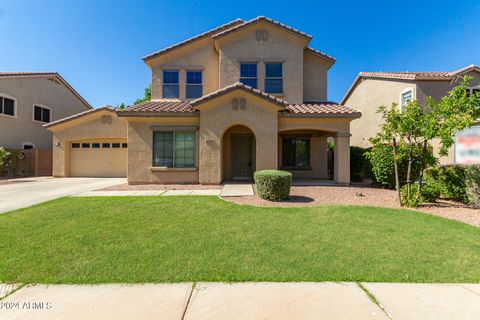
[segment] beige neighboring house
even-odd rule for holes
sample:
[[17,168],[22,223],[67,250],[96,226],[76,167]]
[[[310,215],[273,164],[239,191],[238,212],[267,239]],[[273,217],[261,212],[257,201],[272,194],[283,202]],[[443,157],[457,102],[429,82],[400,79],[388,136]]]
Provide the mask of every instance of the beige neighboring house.
[[107,107],[90,111],[46,125],[54,133],[54,176],[127,176],[130,184],[157,183],[187,183],[218,184],[224,181],[251,180],[254,171],[264,169],[286,169],[297,178],[327,179],[329,175],[327,137],[335,140],[334,179],[337,183],[346,184],[350,183],[349,154],[351,121],[361,116],[357,111],[327,100],[327,74],[336,59],[308,46],[312,36],[268,18],[259,17],[249,21],[236,20],[154,53],[142,58],[152,73],[152,100],[117,111]]
[[45,149],[52,149],[52,133],[45,129],[43,125],[92,108],[57,72],[0,72],[0,147],[11,149],[30,149],[34,148]]
[[[437,100],[443,97],[453,88],[459,85],[466,74],[474,78],[470,81],[468,90],[471,93],[480,91],[480,67],[471,65],[460,69],[449,72],[361,72],[351,85],[340,104],[358,109],[362,114],[361,119],[353,122],[351,126],[351,146],[370,147],[369,139],[376,135],[382,122],[381,115],[377,113],[378,107],[383,105],[388,107],[395,102],[401,109],[411,100],[417,100],[424,103],[426,97],[432,97]],[[455,146],[450,149],[448,156],[440,158],[440,162],[443,164],[476,162],[475,157],[480,161],[480,126],[477,125],[457,135]],[[434,141],[433,145],[434,151],[438,152],[439,146],[438,141]]]

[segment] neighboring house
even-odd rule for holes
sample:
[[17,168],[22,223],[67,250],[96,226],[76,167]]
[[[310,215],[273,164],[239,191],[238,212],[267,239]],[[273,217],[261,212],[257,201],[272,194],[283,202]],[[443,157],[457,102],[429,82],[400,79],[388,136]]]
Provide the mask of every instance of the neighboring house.
[[52,135],[43,125],[92,108],[58,73],[52,72],[0,72],[0,147],[12,149],[30,149],[34,148],[47,149],[52,149]]
[[[471,65],[452,72],[361,72],[356,78],[341,102],[344,106],[357,108],[362,114],[361,119],[353,122],[351,126],[352,137],[351,146],[370,147],[369,139],[376,135],[382,122],[381,114],[376,113],[381,105],[389,107],[395,102],[401,109],[411,100],[417,100],[424,103],[426,97],[430,96],[437,100],[443,97],[453,88],[461,83],[463,76],[468,75],[473,76],[468,89],[470,93],[480,91],[480,66]],[[457,135],[455,145],[449,152],[448,156],[439,158],[442,164],[480,162],[480,126],[476,126]],[[433,142],[434,150],[438,152],[439,146],[438,140]]]
[[350,182],[349,160],[350,122],[360,117],[360,113],[327,100],[327,74],[335,59],[308,46],[312,36],[268,18],[259,17],[246,22],[239,19],[144,57],[144,62],[152,70],[152,100],[116,112],[109,107],[91,111],[47,125],[54,134],[54,176],[128,176],[129,183],[190,183],[217,184],[227,180],[249,180],[255,170],[283,168],[293,173],[295,178],[328,179],[327,138],[333,138],[335,143],[334,181],[345,184]]

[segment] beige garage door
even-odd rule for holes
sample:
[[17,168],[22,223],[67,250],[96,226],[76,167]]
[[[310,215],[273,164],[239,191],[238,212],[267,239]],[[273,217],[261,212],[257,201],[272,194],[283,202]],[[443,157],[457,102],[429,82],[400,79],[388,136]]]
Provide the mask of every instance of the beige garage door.
[[127,143],[119,141],[89,141],[87,142],[75,142],[71,143],[70,176],[75,177],[126,177],[127,173]]

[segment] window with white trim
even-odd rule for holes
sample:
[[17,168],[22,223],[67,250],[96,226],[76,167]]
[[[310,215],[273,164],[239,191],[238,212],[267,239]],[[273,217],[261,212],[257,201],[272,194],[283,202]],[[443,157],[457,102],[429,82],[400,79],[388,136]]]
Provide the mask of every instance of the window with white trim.
[[195,132],[193,131],[169,131],[165,132],[153,132],[153,166],[160,167],[173,167],[186,168],[195,166],[196,149]]
[[187,78],[186,85],[186,98],[189,99],[193,99],[200,98],[203,94],[202,73],[202,71],[198,70],[187,70],[186,74]]
[[471,96],[480,92],[480,84],[479,86],[467,87],[466,88],[468,97],[469,96]]
[[11,116],[15,116],[15,105],[16,101],[12,98],[8,96],[0,94],[0,114],[8,115]]
[[33,120],[41,122],[47,123],[51,122],[51,109],[43,106],[38,105],[34,105],[33,108],[34,108],[33,113]]
[[403,111],[408,104],[410,102],[413,100],[413,89],[412,91],[411,89],[401,93],[401,108]]

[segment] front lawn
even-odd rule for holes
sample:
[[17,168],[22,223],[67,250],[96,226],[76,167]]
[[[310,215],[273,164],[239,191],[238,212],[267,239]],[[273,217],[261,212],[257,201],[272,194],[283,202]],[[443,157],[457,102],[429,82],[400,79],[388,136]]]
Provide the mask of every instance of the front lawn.
[[480,282],[480,228],[413,211],[366,207],[265,208],[235,205],[215,197],[148,197],[128,197],[64,198],[6,214],[0,216],[0,281],[32,283],[118,283],[208,281],[359,281],[420,282]]

